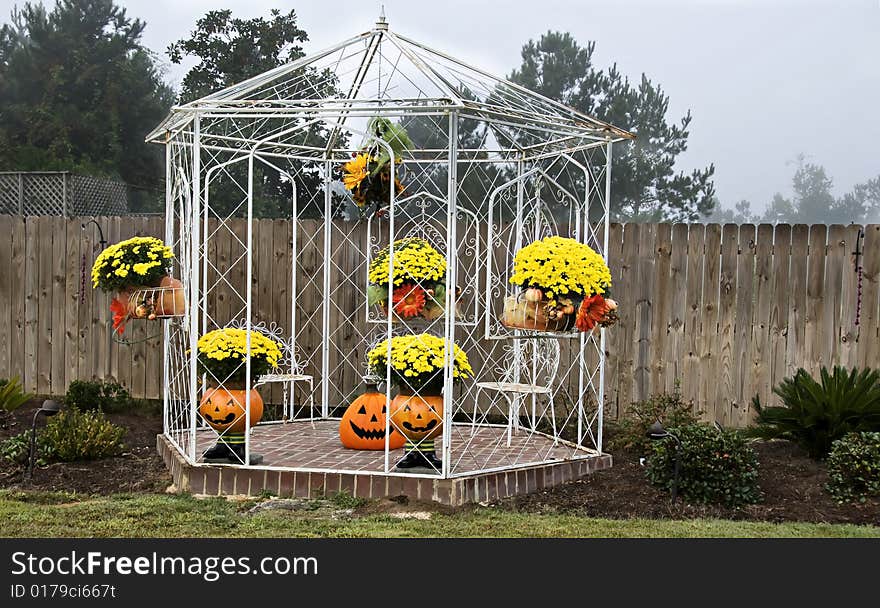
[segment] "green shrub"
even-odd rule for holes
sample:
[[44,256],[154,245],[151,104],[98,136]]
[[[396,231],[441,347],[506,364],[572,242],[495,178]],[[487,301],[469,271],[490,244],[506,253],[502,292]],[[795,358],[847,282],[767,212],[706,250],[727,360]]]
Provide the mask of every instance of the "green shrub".
[[74,380],[69,386],[64,401],[67,406],[82,411],[93,411],[110,412],[123,410],[131,406],[132,402],[128,391],[118,383],[112,382]]
[[829,482],[826,487],[835,499],[841,502],[859,500],[863,501],[869,496],[880,496],[880,432],[862,432],[848,434],[833,443],[828,459]]
[[6,413],[11,413],[33,398],[33,395],[24,392],[17,377],[9,380],[4,379],[0,379],[0,410]]
[[40,442],[48,448],[57,460],[65,461],[88,460],[98,459],[119,454],[123,450],[122,440],[125,430],[109,421],[102,412],[82,412],[76,409],[67,409],[49,419],[46,426],[40,434]]
[[[757,455],[740,433],[734,430],[723,430],[704,424],[693,424],[670,429],[681,441],[679,487],[679,494],[690,501],[704,503],[717,503],[729,506],[739,506],[760,501],[761,493],[757,483],[758,469]],[[671,491],[674,479],[674,470],[676,443],[671,437],[653,442],[646,472],[651,483]]]
[[[0,442],[0,460],[6,460],[17,464],[24,465],[27,463],[30,445],[30,431],[23,431]],[[35,462],[36,466],[42,466],[51,460],[52,456],[51,450],[42,442],[38,433],[36,444],[36,448],[37,454]]]
[[860,372],[856,369],[849,371],[842,367],[834,367],[830,374],[823,366],[819,383],[804,370],[799,368],[793,378],[785,378],[773,391],[783,402],[782,406],[764,407],[757,396],[752,401],[757,414],[756,426],[749,431],[751,435],[766,438],[779,438],[789,440],[801,446],[816,460],[827,456],[833,442],[851,432],[880,431],[880,373],[867,369]]
[[619,449],[635,449],[644,455],[650,448],[650,441],[647,437],[647,432],[650,426],[658,420],[666,427],[680,427],[698,423],[701,412],[694,412],[690,403],[684,402],[677,386],[675,391],[671,394],[657,394],[644,401],[632,403],[627,410],[624,417],[613,425],[614,432],[610,434],[609,447],[614,450]]

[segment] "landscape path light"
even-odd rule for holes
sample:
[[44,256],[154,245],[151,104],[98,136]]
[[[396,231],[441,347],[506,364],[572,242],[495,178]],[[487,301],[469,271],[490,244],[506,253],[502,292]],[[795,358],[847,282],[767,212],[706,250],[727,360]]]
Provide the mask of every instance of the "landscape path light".
[[647,437],[656,441],[663,440],[670,437],[675,443],[674,464],[673,483],[671,491],[673,504],[677,498],[680,472],[681,441],[676,435],[663,427],[662,423],[659,420],[652,424],[647,433]]
[[61,408],[61,404],[53,400],[45,400],[39,409],[36,409],[32,422],[28,461],[28,465],[25,478],[27,481],[32,479],[36,447],[36,426],[38,417],[42,415],[49,417],[53,416],[59,412]]

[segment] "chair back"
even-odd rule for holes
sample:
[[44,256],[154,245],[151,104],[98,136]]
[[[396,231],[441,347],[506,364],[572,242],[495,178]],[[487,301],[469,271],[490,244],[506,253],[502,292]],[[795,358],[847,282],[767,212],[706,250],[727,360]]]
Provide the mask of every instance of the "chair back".
[[560,360],[560,347],[558,339],[550,338],[531,338],[514,340],[506,347],[508,364],[503,373],[503,381],[507,382],[532,385],[544,388],[551,388],[557,374]]
[[[302,374],[305,366],[299,363],[296,353],[296,346],[291,337],[286,336],[282,328],[274,322],[267,325],[265,322],[251,323],[251,330],[257,332],[261,333],[275,341],[279,346],[281,353],[278,363],[278,368],[268,373],[293,374]],[[228,326],[240,329],[246,329],[247,325],[246,319],[232,321]]]

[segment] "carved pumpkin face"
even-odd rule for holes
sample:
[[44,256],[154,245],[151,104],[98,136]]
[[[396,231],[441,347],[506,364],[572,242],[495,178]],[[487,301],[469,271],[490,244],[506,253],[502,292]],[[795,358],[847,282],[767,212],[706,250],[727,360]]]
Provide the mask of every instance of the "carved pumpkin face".
[[[369,388],[365,393],[357,398],[346,410],[341,420],[339,430],[340,439],[345,448],[367,450],[385,450],[387,400],[385,395]],[[404,445],[405,438],[390,426],[389,449],[399,449]]]
[[[199,406],[199,412],[206,422],[217,431],[242,432],[246,431],[246,420],[244,407],[246,402],[246,391],[221,388],[213,388],[205,391]],[[262,398],[256,390],[252,389],[250,393],[250,410],[251,426],[257,424],[262,417],[264,406]]]
[[399,432],[411,441],[415,442],[425,439],[430,439],[439,436],[442,430],[443,400],[442,396],[424,396],[398,395],[392,402],[391,408],[392,412],[391,416],[392,424]]

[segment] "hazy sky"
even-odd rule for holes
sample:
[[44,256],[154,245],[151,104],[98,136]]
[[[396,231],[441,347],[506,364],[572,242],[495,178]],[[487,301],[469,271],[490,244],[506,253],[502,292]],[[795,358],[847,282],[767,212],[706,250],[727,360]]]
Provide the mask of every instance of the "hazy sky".
[[[880,172],[880,0],[815,1],[811,0],[507,0],[503,1],[431,0],[383,0],[391,28],[501,76],[519,65],[521,44],[549,30],[569,31],[579,42],[597,41],[594,59],[600,67],[616,63],[622,73],[637,81],[643,72],[669,94],[671,118],[692,110],[690,149],[681,157],[681,168],[687,169],[715,162],[717,195],[728,208],[743,197],[761,210],[777,190],[788,194],[794,159],[799,152],[825,167],[834,181],[837,195]],[[268,15],[270,8],[296,9],[300,26],[311,35],[305,51],[316,51],[371,27],[378,14],[380,2],[369,0],[332,0],[301,2],[276,0],[116,0],[132,15],[147,21],[145,43],[163,56],[169,43],[188,34],[199,16],[212,9],[229,7],[236,16]],[[168,64],[168,79],[177,84],[187,69]],[[5,21],[16,0],[0,0],[0,16]]]

